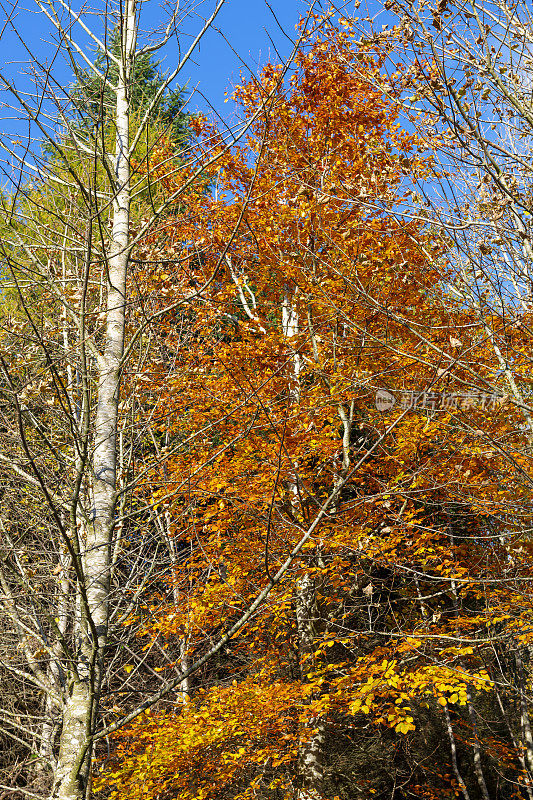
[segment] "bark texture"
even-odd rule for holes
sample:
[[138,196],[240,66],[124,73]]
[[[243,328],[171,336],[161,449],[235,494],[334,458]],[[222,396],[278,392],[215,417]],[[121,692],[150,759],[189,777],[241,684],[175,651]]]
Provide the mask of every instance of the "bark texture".
[[80,642],[77,662],[71,678],[65,703],[59,755],[51,798],[59,800],[87,800],[90,794],[91,737],[100,697],[109,614],[109,589],[117,478],[117,447],[118,411],[122,357],[124,353],[124,343],[130,212],[129,113],[128,87],[136,40],[136,0],[127,0],[121,22],[121,43],[119,77],[116,91],[114,176],[115,180],[112,216],[112,229],[107,271],[106,339],[98,374],[98,398],[94,429],[93,475],[92,479],[93,503],[79,560],[79,572],[82,576]]
[[[310,736],[304,734],[304,741],[300,748],[298,768],[300,786],[298,796],[299,800],[316,800],[321,797],[324,778],[324,762],[325,724],[322,716],[310,716],[309,723],[312,732]],[[316,591],[315,582],[309,574],[305,574],[298,582],[297,586],[296,607],[300,667],[304,681],[307,672],[312,671],[314,664],[315,627],[317,616]]]

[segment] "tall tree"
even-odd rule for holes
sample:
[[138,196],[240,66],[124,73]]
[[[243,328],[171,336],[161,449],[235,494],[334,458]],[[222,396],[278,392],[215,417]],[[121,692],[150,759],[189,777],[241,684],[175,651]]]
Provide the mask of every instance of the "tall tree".
[[[114,14],[100,16],[103,39],[91,29],[90,20],[61,3],[37,4],[57,33],[58,51],[73,67],[78,84],[71,88],[32,52],[35,91],[29,95],[7,76],[0,78],[29,124],[30,139],[25,150],[18,137],[4,136],[3,147],[10,155],[4,166],[12,183],[2,198],[1,245],[6,275],[3,285],[9,301],[2,308],[2,451],[0,455],[3,495],[0,586],[3,631],[1,668],[18,689],[2,713],[3,732],[25,755],[1,789],[23,795],[79,800],[91,797],[91,767],[97,743],[179,686],[186,694],[186,679],[225,646],[224,636],[212,644],[210,652],[186,665],[172,678],[158,672],[159,643],[144,651],[130,632],[147,589],[161,585],[164,566],[177,560],[174,545],[153,519],[151,502],[133,491],[147,473],[139,454],[156,438],[153,420],[134,391],[154,338],[154,326],[162,314],[191,301],[171,297],[153,314],[144,296],[139,261],[170,211],[184,214],[183,201],[205,192],[205,175],[255,120],[250,120],[213,148],[210,142],[177,141],[173,105],[176,100],[169,89],[218,13],[223,0],[213,4],[186,53],[163,80],[150,78],[151,56],[175,37],[181,11],[176,5],[158,36],[139,42],[141,6],[129,0]],[[88,87],[91,122],[84,126],[71,110],[80,108],[82,87]],[[91,61],[75,32],[96,44],[100,56]],[[49,143],[39,153],[31,150],[36,132]],[[146,91],[136,95],[136,64]],[[248,608],[236,625],[244,626],[255,608]],[[200,120],[191,119],[190,125],[201,136]],[[305,36],[307,21],[296,44]],[[189,296],[202,294],[199,286]]]
[[[514,691],[505,668],[498,673],[498,649],[530,613],[528,560],[518,553],[502,582],[503,531],[515,547],[520,537],[509,533],[508,501],[529,503],[515,455],[517,417],[502,406],[496,358],[472,307],[449,294],[448,247],[425,215],[406,221],[416,183],[426,181],[434,165],[420,138],[401,130],[397,118],[404,77],[384,78],[388,54],[378,43],[355,43],[352,24],[345,19],[302,47],[290,83],[269,96],[279,70],[267,66],[260,81],[236,89],[245,119],[266,105],[266,115],[252,127],[247,147],[226,155],[212,173],[213,193],[199,197],[191,214],[168,224],[147,246],[141,292],[157,308],[167,294],[188,300],[185,308],[161,318],[159,352],[142,399],[159,423],[143,493],[152,499],[152,515],[175,543],[176,561],[168,583],[140,614],[147,643],[159,641],[169,653],[169,670],[183,644],[190,660],[208,651],[219,630],[228,631],[268,578],[275,578],[267,602],[219,659],[190,681],[185,704],[160,708],[119,735],[114,756],[97,783],[117,797],[365,797],[374,795],[419,797],[511,797],[517,781],[526,793],[527,767],[504,708]],[[506,439],[507,453],[479,447],[483,427]],[[520,597],[520,613],[509,613],[509,596]]]
[[[103,41],[91,30],[88,19],[59,3],[37,4],[59,37],[58,54],[73,63],[78,83],[67,89],[33,53],[35,92],[29,96],[5,75],[0,80],[28,121],[30,136],[48,140],[43,155],[27,156],[16,137],[4,136],[3,147],[11,154],[6,166],[13,190],[2,197],[1,241],[6,293],[18,297],[15,310],[6,305],[2,311],[2,482],[5,501],[1,520],[3,566],[0,578],[3,630],[2,665],[18,688],[18,696],[7,704],[1,720],[8,738],[29,755],[12,774],[7,791],[59,798],[89,798],[94,736],[103,732],[107,711],[101,696],[121,689],[126,682],[117,672],[128,657],[123,623],[157,566],[158,543],[136,539],[128,525],[128,481],[132,481],[129,419],[135,418],[135,398],[121,398],[121,381],[135,357],[142,359],[147,321],[132,314],[127,280],[133,250],[182,190],[159,202],[159,182],[177,169],[175,140],[164,127],[166,122],[183,130],[184,115],[177,114],[178,96],[168,90],[223,4],[214,5],[188,51],[165,79],[153,75],[151,54],[173,39],[179,12],[174,9],[160,38],[138,43],[140,7],[132,0],[120,7],[119,24],[102,14]],[[83,111],[91,116],[91,129],[68,116],[73,106],[79,111],[84,88],[91,96]],[[153,153],[161,141],[174,143],[171,161],[153,163]],[[76,29],[95,43],[99,54],[92,62],[76,40]],[[194,182],[205,165],[189,160],[189,180]],[[153,175],[141,170],[142,154],[152,154]]]
[[[94,68],[78,69],[71,93],[73,111],[81,129],[87,132],[100,128],[113,120],[116,102],[112,87],[117,85],[121,50],[121,32],[118,26],[110,34],[105,51],[98,49],[94,61],[97,73]],[[167,132],[175,141],[184,143],[190,134],[187,122],[188,118],[184,110],[184,94],[182,89],[171,89],[159,69],[161,63],[155,60],[152,51],[137,54],[132,63],[129,90],[129,101],[131,112],[134,116],[140,116],[149,109],[151,118],[167,128]]]

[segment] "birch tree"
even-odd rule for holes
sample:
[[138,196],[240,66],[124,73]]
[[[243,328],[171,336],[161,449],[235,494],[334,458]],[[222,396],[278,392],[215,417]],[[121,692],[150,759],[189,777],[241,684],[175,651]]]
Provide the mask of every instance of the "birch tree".
[[[212,4],[201,17],[195,9],[187,21],[179,4],[151,37],[141,36],[143,9],[149,25],[153,5],[127,0],[101,14],[73,9],[67,2],[38,2],[35,10],[55,36],[56,48],[45,61],[26,44],[32,65],[30,91],[5,71],[1,76],[6,122],[11,113],[27,120],[28,140],[7,132],[3,138],[5,189],[2,199],[1,246],[5,277],[1,319],[2,417],[0,465],[4,490],[1,524],[2,567],[0,582],[3,627],[1,667],[16,688],[2,714],[3,731],[21,755],[1,790],[14,795],[86,800],[91,796],[91,768],[97,742],[156,703],[188,700],[188,677],[211,658],[244,626],[293,562],[306,537],[235,622],[197,658],[189,660],[179,647],[173,677],[161,676],[155,668],[163,654],[156,641],[144,652],[131,632],[142,623],[146,591],[154,589],[178,557],[166,522],[162,527],[151,506],[135,489],[146,477],[136,463],[148,440],[157,452],[157,430],[139,399],[148,379],[143,371],[152,340],[151,328],[162,316],[202,295],[201,285],[178,297],[166,296],[155,312],[140,284],[138,269],[160,270],[161,263],[151,243],[165,234],[169,210],[183,212],[189,195],[206,190],[205,174],[268,107],[268,94],[255,116],[212,140],[209,133],[192,148],[175,136],[174,118],[165,103],[179,74],[215,20],[224,0]],[[136,64],[171,46],[178,49],[180,57],[156,87],[152,96],[139,103],[134,84]],[[201,22],[182,53],[177,32],[193,18]],[[64,70],[55,75],[53,66],[64,58],[75,79],[71,88],[65,86]],[[204,282],[211,285],[234,234],[230,229],[218,264]],[[292,54],[268,90],[273,94],[291,64]],[[309,20],[302,21],[293,54],[306,33]]]
[[[32,92],[24,92],[6,76],[0,77],[10,106],[26,117],[30,131],[26,149],[4,137],[4,172],[12,181],[3,203],[2,251],[6,274],[6,295],[14,301],[13,315],[3,315],[3,374],[5,445],[2,460],[6,481],[20,480],[19,498],[37,490],[42,498],[40,517],[28,520],[29,526],[42,526],[42,536],[20,535],[22,521],[3,516],[2,525],[5,570],[2,574],[2,603],[25,657],[20,661],[7,653],[3,667],[45,695],[44,705],[35,701],[33,722],[21,722],[20,707],[4,718],[11,740],[23,740],[32,748],[38,774],[51,770],[51,798],[84,798],[90,795],[92,735],[99,724],[102,689],[109,661],[109,626],[128,610],[116,595],[120,573],[120,477],[119,414],[121,377],[124,370],[128,264],[135,244],[165,209],[154,204],[136,236],[132,230],[132,207],[147,181],[131,165],[141,139],[149,140],[155,109],[223,5],[216,3],[201,25],[189,49],[162,82],[132,129],[132,77],[136,61],[166,45],[173,38],[179,11],[175,8],[160,36],[143,45],[138,42],[140,4],[127,0],[91,27],[90,17],[66,4],[36,3],[39,19],[47,21],[59,42],[55,55],[69,61],[76,77],[87,73],[101,84],[100,106],[90,97],[97,114],[87,129],[75,125],[69,117],[68,103],[83,104],[79,88],[71,94],[35,56]],[[42,407],[32,411],[32,398],[44,399],[57,413],[52,421],[45,419]],[[49,568],[41,586],[32,584],[37,571]],[[96,48],[97,58],[86,55],[86,39]],[[122,587],[130,594],[140,575]],[[39,558],[48,549],[55,552],[55,560]],[[35,150],[34,141],[44,142],[43,155]],[[11,791],[25,791],[16,780]],[[28,502],[34,515],[38,502]]]

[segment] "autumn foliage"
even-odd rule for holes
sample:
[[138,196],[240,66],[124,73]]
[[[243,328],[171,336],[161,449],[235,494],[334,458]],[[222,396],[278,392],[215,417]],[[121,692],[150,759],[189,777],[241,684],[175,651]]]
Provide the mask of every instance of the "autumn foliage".
[[[521,413],[508,406],[490,343],[470,309],[447,292],[450,265],[446,244],[420,214],[407,214],[414,185],[430,176],[431,156],[418,138],[401,127],[394,99],[403,74],[383,77],[388,55],[377,43],[356,44],[349,24],[327,25],[300,50],[293,72],[280,88],[276,65],[235,90],[242,118],[250,124],[246,143],[207,167],[203,185],[194,184],[157,233],[138,251],[137,285],[145,313],[162,313],[150,361],[131,385],[156,426],[142,453],[146,475],[136,502],[150,506],[139,525],[165,524],[174,543],[174,569],[131,621],[139,625],[141,639],[174,653],[179,642],[181,666],[203,653],[241,615],[321,514],[320,522],[267,599],[240,633],[171,700],[142,715],[114,738],[110,758],[102,757],[95,786],[106,796],[122,800],[393,797],[397,798],[516,797],[524,795],[524,721],[519,694],[531,629],[529,545],[522,532],[531,524],[530,459],[520,427]],[[435,397],[474,390],[502,398],[489,409],[462,402],[435,412]],[[375,408],[377,388],[426,396],[425,408]],[[215,151],[223,133],[197,119]],[[163,178],[166,192],[187,177],[186,167]],[[156,667],[173,671],[176,658]]]

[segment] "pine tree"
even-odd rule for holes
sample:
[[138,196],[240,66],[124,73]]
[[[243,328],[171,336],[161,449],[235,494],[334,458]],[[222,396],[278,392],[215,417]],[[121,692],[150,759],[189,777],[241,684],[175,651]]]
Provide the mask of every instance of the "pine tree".
[[[119,27],[112,32],[108,56],[99,51],[95,58],[95,64],[101,75],[97,75],[93,69],[79,70],[72,91],[71,97],[73,108],[74,128],[80,133],[101,132],[101,127],[107,125],[111,122],[114,105],[114,93],[111,87],[116,85],[118,77],[118,59],[120,55],[120,44]],[[152,53],[143,53],[136,58],[129,81],[129,98],[132,114],[144,112],[165,84],[165,78],[159,69],[161,62],[154,59]],[[184,143],[190,137],[189,116],[184,110],[183,88],[162,90],[160,100],[151,114],[152,120],[157,120],[166,130],[173,140]],[[116,63],[112,57],[118,58]]]

